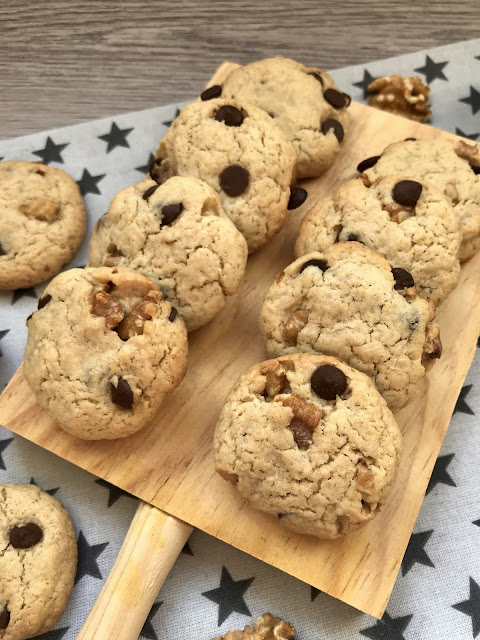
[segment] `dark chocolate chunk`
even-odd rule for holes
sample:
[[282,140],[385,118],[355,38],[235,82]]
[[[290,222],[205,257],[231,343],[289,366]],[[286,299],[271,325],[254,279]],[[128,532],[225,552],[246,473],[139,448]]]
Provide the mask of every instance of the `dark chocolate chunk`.
[[307,199],[308,193],[305,189],[298,187],[292,187],[290,196],[289,201],[287,207],[288,210],[292,210],[297,208],[301,206],[305,201]]
[[314,266],[318,268],[323,272],[325,272],[329,267],[328,263],[326,261],[319,259],[313,259],[304,263],[299,273],[302,273],[306,268],[310,266]]
[[0,613],[0,630],[3,630],[7,628],[9,624],[10,620],[10,613],[7,608],[6,605]]
[[162,207],[162,220],[161,222],[162,226],[172,224],[179,216],[183,211],[183,203],[173,203],[175,204],[166,205]]
[[170,313],[168,319],[171,322],[173,322],[177,316],[178,312],[176,308],[172,306],[171,312]]
[[401,290],[415,286],[414,280],[412,276],[409,272],[402,268],[392,268],[392,274],[395,281],[394,290]]
[[222,92],[222,87],[219,85],[214,85],[204,90],[200,96],[201,100],[203,101],[207,101],[209,100],[220,96]]
[[405,141],[416,141],[416,138],[412,137],[409,137],[404,140]]
[[220,176],[220,183],[221,187],[226,194],[233,197],[240,195],[245,192],[248,187],[250,178],[247,170],[243,167],[239,165],[232,165],[223,170]]
[[324,91],[324,98],[329,104],[335,108],[339,109],[343,108],[347,106],[348,102],[346,94],[344,94],[332,88],[329,88]]
[[410,180],[403,180],[398,182],[393,189],[392,194],[394,201],[401,205],[409,207],[415,207],[422,191],[422,185],[416,181]]
[[480,166],[475,165],[471,164],[470,165],[470,166],[473,171],[475,175],[480,175]]
[[39,310],[46,306],[51,300],[52,298],[53,297],[49,294],[48,294],[38,300],[40,301],[38,303],[38,308]]
[[376,164],[380,157],[381,156],[373,156],[371,157],[366,159],[359,163],[357,167],[357,171],[361,173],[362,173],[366,170],[372,167]]
[[223,122],[226,126],[239,127],[243,122],[244,118],[241,111],[235,107],[231,105],[222,105],[218,110],[215,115],[215,119],[220,122]]
[[157,184],[158,185],[154,185],[146,190],[143,195],[143,199],[146,200],[157,190],[159,185]]
[[343,142],[344,134],[344,130],[341,124],[337,120],[333,119],[327,119],[322,125],[322,132],[326,135],[332,129],[339,143]]
[[315,370],[311,378],[311,387],[316,395],[325,400],[335,400],[336,397],[344,393],[347,387],[347,379],[344,373],[337,367],[330,365],[322,365]]
[[9,536],[10,544],[17,549],[25,549],[33,547],[43,539],[43,531],[38,525],[32,522],[30,522],[24,525],[15,525],[10,531]]
[[308,72],[308,75],[310,75],[314,77],[320,83],[322,87],[324,86],[324,82],[322,76],[319,74],[315,72]]
[[117,387],[111,384],[111,398],[113,403],[125,409],[131,409],[133,405],[133,393],[130,386],[127,381],[120,377],[119,376]]

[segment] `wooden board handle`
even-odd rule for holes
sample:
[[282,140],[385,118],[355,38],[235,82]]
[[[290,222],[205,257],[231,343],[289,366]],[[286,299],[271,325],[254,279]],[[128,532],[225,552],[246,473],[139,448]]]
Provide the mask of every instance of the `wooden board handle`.
[[77,636],[77,640],[137,640],[146,618],[164,581],[192,531],[192,527],[183,522],[144,502],[140,502],[125,539],[112,569],[89,615]]

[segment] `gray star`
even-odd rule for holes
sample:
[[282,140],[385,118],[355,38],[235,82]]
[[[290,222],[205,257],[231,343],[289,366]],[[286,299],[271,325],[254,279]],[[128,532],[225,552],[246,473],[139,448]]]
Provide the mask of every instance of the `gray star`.
[[363,80],[359,82],[355,83],[353,83],[353,86],[357,87],[363,90],[363,97],[367,99],[368,93],[368,85],[376,78],[372,76],[371,75],[366,68],[364,72]]
[[477,140],[480,135],[480,133],[474,133],[468,134],[463,132],[460,128],[456,127],[456,135],[462,136],[463,137],[468,138],[472,140]]
[[64,163],[61,153],[70,143],[60,144],[55,144],[52,139],[48,135],[46,142],[45,147],[37,151],[31,152],[35,155],[41,158],[42,162],[47,165],[51,163],[51,162]]
[[[10,330],[6,329],[8,330],[0,330],[0,340],[1,340],[8,334]],[[0,358],[3,355],[1,349],[0,350]]]
[[471,617],[473,639],[476,638],[480,632],[480,587],[472,577],[470,577],[470,596],[468,600],[452,605],[453,608]]
[[412,534],[402,561],[402,575],[405,576],[416,563],[432,567],[434,567],[434,565],[424,548],[434,530],[428,530],[428,531]]
[[100,195],[101,193],[97,185],[104,178],[106,174],[95,176],[91,175],[87,169],[84,169],[81,179],[77,183],[80,189],[83,196],[89,193],[96,194]]
[[470,415],[475,415],[473,411],[467,403],[466,398],[470,391],[473,385],[466,385],[462,388],[456,403],[453,414],[458,412]]
[[110,132],[101,136],[97,137],[107,143],[107,155],[111,151],[117,147],[122,147],[129,148],[130,145],[126,139],[129,134],[133,131],[133,128],[121,129],[117,126],[115,122],[112,122],[111,128]]
[[392,618],[386,611],[381,620],[376,621],[375,625],[360,631],[360,634],[372,640],[405,640],[404,632],[414,615],[409,615],[396,618]]
[[443,72],[443,68],[449,63],[448,61],[436,63],[426,54],[426,61],[424,66],[413,70],[425,75],[427,84],[431,82],[436,79],[440,79],[446,81],[448,80]]
[[169,128],[175,118],[180,114],[180,109],[178,108],[176,108],[175,114],[171,120],[166,121],[162,122],[163,125]]
[[426,496],[435,488],[437,484],[443,484],[456,487],[456,484],[451,477],[447,469],[455,454],[446,454],[448,455],[439,456],[436,462],[426,490]]
[[10,444],[14,439],[13,436],[12,438],[8,438],[6,439],[0,440],[0,468],[1,470],[5,470],[6,468],[5,464],[3,460],[3,455],[2,457],[3,452]]
[[102,479],[96,479],[94,482],[108,489],[109,491],[108,503],[107,508],[109,508],[119,500],[123,496],[127,497],[134,498],[134,496]]
[[[59,487],[56,488],[48,490],[45,490],[45,492],[53,496],[58,492],[59,488]],[[30,482],[31,485],[39,486],[36,482],[33,477],[31,477]]]
[[30,287],[32,288],[27,288],[14,290],[12,298],[11,305],[15,304],[16,302],[24,297],[30,297],[36,299],[38,298],[34,287]]
[[141,172],[139,173],[145,174],[149,172],[150,167],[151,163],[155,160],[155,156],[152,152],[151,154],[150,152],[148,160],[146,165],[143,165],[135,168],[135,170]]
[[475,115],[480,109],[480,92],[476,90],[473,86],[470,86],[470,96],[466,98],[458,100],[463,103],[471,106],[473,115]]
[[64,628],[58,629],[56,630],[52,630],[46,633],[39,636],[36,636],[36,640],[61,640],[69,630],[69,626]]
[[149,640],[158,640],[158,637],[155,631],[152,623],[152,619],[162,604],[162,602],[154,603],[150,611],[143,627],[140,633],[140,637]]
[[78,562],[77,573],[75,579],[75,584],[80,581],[81,578],[88,575],[97,578],[102,579],[102,575],[96,561],[108,544],[108,542],[95,545],[90,545],[87,541],[82,531],[80,531],[78,539]]
[[218,620],[219,627],[234,611],[245,615],[251,615],[250,611],[243,597],[243,596],[253,581],[254,577],[247,579],[234,581],[224,565],[222,570],[220,586],[218,588],[202,593],[203,596],[219,605]]
[[474,521],[471,523],[475,524],[475,525],[480,527],[480,519]]

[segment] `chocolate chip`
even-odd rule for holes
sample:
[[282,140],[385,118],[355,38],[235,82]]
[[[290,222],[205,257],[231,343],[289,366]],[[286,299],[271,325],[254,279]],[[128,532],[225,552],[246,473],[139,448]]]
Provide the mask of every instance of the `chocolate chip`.
[[351,96],[349,94],[343,93],[344,98],[345,96],[346,103],[346,107],[350,106],[350,105],[352,101]]
[[49,294],[48,294],[38,300],[40,301],[38,303],[38,308],[39,310],[46,306],[51,300],[52,298],[53,297]]
[[292,210],[297,208],[301,206],[305,201],[307,199],[308,193],[305,189],[298,187],[292,187],[291,190],[290,196],[287,207],[288,210]]
[[349,234],[347,240],[350,241],[358,241],[358,237],[354,234]]
[[220,96],[222,92],[222,87],[219,85],[214,85],[204,90],[200,96],[201,100],[203,101],[207,101],[209,100]]
[[111,398],[113,403],[125,409],[131,409],[133,405],[133,393],[130,386],[127,381],[120,377],[119,376],[117,387],[111,384]]
[[412,137],[409,137],[404,140],[405,141],[416,141],[416,138]]
[[414,280],[412,276],[409,272],[402,268],[392,268],[391,271],[395,281],[394,290],[401,290],[415,286]]
[[0,256],[2,255],[6,255],[7,253],[4,248],[3,248],[1,244],[0,245]]
[[174,204],[166,205],[162,207],[162,220],[161,222],[162,226],[169,225],[173,223],[179,216],[182,212],[184,207],[183,208],[183,203],[176,203]]
[[10,530],[9,539],[12,546],[17,549],[26,549],[34,546],[43,539],[43,531],[38,525],[32,522],[30,522],[24,525],[16,525]]
[[249,174],[246,169],[239,165],[232,165],[223,170],[220,176],[220,185],[226,194],[232,197],[240,195],[248,189],[249,181]]
[[144,200],[148,200],[149,197],[157,190],[159,185],[157,184],[147,189],[142,196]]
[[329,267],[328,263],[325,261],[321,259],[312,259],[303,264],[302,268],[301,268],[299,273],[302,273],[306,268],[310,266],[314,266],[318,268],[323,272],[325,272]]
[[322,125],[322,131],[325,136],[331,130],[333,130],[334,134],[340,144],[343,140],[344,136],[344,130],[341,124],[337,120],[333,119],[327,119]]
[[357,169],[358,172],[362,173],[366,170],[372,167],[376,164],[380,157],[381,156],[373,156],[364,160],[358,164]]
[[311,378],[311,387],[316,395],[325,400],[335,400],[335,398],[345,392],[347,385],[347,379],[344,373],[337,367],[330,365],[322,365],[315,370]]
[[403,180],[398,182],[393,189],[392,194],[394,201],[401,205],[409,207],[415,207],[422,191],[422,185],[416,181],[408,180]]
[[170,313],[168,319],[171,322],[173,322],[177,316],[178,312],[176,308],[172,306],[171,312]]
[[109,292],[114,289],[116,285],[115,284],[114,282],[110,280],[110,281],[107,282],[106,286],[106,290]]
[[225,126],[231,126],[236,127],[240,126],[244,122],[244,118],[240,110],[235,107],[231,105],[222,105],[218,110],[215,115],[215,119],[220,122],[224,122]]
[[340,109],[346,106],[348,102],[346,94],[344,94],[334,89],[330,88],[325,90],[323,95],[325,99],[329,104],[335,108]]
[[473,171],[475,175],[480,175],[480,166],[475,165],[471,164],[470,165],[470,166]]
[[7,628],[9,624],[10,620],[10,613],[8,610],[6,606],[5,606],[1,612],[0,615],[0,630],[3,630]]
[[308,75],[310,75],[314,77],[317,81],[319,81],[322,87],[324,86],[324,82],[323,79],[320,74],[319,74],[315,72],[308,72]]
[[157,176],[158,172],[158,170],[164,159],[162,158],[157,158],[150,164],[149,169],[149,174],[151,178],[157,182],[158,182]]

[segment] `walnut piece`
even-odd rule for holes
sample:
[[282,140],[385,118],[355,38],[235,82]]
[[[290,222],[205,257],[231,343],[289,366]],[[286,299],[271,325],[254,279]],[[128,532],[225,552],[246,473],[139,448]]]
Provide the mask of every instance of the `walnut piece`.
[[467,160],[471,163],[476,164],[480,163],[480,146],[473,144],[469,144],[462,140],[457,142],[455,149],[456,154],[460,157]]
[[427,327],[426,336],[425,353],[429,358],[433,359],[437,359],[441,357],[442,351],[443,349],[438,326],[432,323]]
[[369,105],[382,110],[419,122],[426,122],[430,119],[431,111],[428,102],[430,94],[430,87],[417,76],[404,78],[400,75],[393,75],[376,79],[368,85],[368,92],[374,94],[369,100]]
[[[382,205],[382,209],[387,211],[389,213],[391,220],[397,223],[403,222],[407,218],[411,217],[409,210],[403,206],[397,203],[392,201]],[[410,210],[413,211],[413,208]]]
[[143,334],[145,322],[151,320],[155,314],[158,308],[158,304],[162,299],[162,294],[158,291],[152,289],[143,298],[118,325],[117,332],[120,338],[125,341],[134,336]]
[[56,218],[59,211],[59,204],[50,198],[46,197],[38,197],[31,199],[19,206],[19,211],[28,217],[48,222],[52,222]]
[[284,339],[290,342],[296,342],[299,333],[306,325],[308,321],[308,312],[304,310],[298,310],[292,314],[288,320],[283,332]]
[[290,395],[277,398],[283,405],[291,408],[293,412],[293,417],[288,427],[293,433],[294,439],[297,444],[298,448],[304,450],[308,449],[313,440],[313,433],[321,418],[322,411],[313,404],[307,402],[292,394]]
[[106,326],[109,330],[114,328],[124,319],[124,312],[122,307],[118,301],[116,301],[112,295],[103,290],[100,290],[90,295],[91,310],[92,314],[100,317],[104,317]]
[[294,640],[296,633],[295,627],[291,624],[283,621],[281,618],[273,616],[269,613],[267,613],[257,618],[253,623],[253,630],[250,625],[246,625],[243,631],[230,631],[223,637],[218,637],[213,640]]

